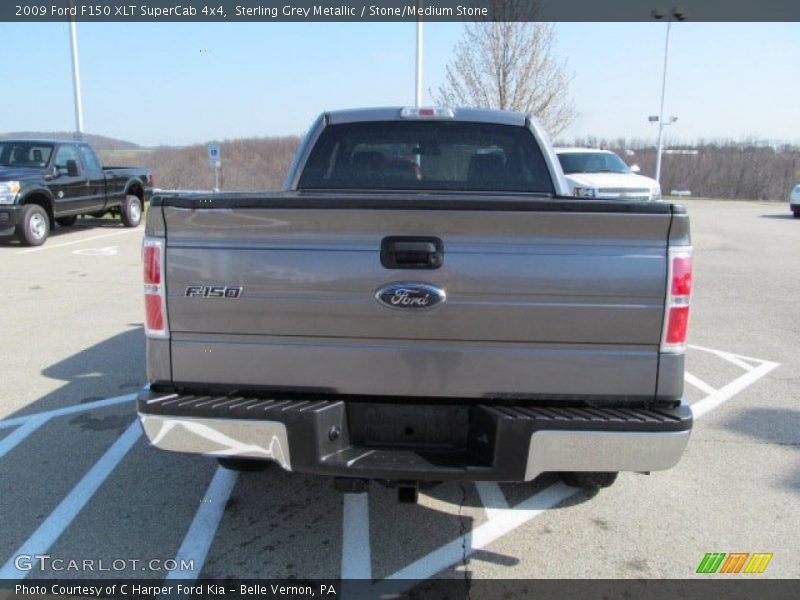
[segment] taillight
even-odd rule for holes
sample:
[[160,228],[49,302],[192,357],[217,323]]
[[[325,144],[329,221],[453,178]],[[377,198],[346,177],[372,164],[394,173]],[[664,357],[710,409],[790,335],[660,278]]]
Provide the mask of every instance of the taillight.
[[690,296],[691,292],[691,279],[692,273],[691,254],[682,254],[678,256],[673,256],[672,261],[671,294],[675,296]]
[[169,338],[169,332],[166,314],[166,291],[163,279],[164,269],[164,245],[162,239],[145,238],[143,245],[143,271],[145,302],[145,335],[154,338]]
[[687,335],[692,285],[692,248],[688,246],[681,246],[668,249],[668,282],[665,309],[664,329],[662,335],[661,352],[680,353],[685,352]]
[[144,274],[144,281],[145,285],[151,284],[158,285],[161,283],[161,247],[152,242],[150,246],[146,241],[143,250]]
[[145,293],[146,322],[147,326],[147,335],[152,335],[155,333],[162,333],[165,331],[161,297],[155,294]]

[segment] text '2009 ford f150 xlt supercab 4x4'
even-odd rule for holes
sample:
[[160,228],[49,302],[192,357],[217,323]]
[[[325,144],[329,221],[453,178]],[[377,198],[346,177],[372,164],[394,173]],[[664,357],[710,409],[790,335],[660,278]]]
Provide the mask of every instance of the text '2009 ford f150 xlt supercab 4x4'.
[[673,467],[684,451],[693,420],[683,400],[684,353],[691,287],[691,252],[688,215],[683,207],[667,203],[573,199],[556,156],[533,119],[522,113],[469,109],[390,109],[329,112],[318,118],[298,150],[283,192],[259,194],[176,194],[155,196],[147,220],[144,256],[148,388],[141,393],[137,405],[143,429],[152,444],[162,449],[211,455],[236,468],[272,460],[287,470],[335,476],[340,488],[374,479],[410,483],[450,480],[526,481],[546,472],[564,472],[566,481],[588,486],[608,485],[618,471],[648,472]]

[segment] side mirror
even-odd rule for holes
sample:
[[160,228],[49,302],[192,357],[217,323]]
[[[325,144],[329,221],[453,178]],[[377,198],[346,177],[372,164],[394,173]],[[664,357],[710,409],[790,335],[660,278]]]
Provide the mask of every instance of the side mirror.
[[630,166],[630,171],[633,173],[639,173],[641,169],[640,168],[638,164],[635,164]]
[[67,174],[68,176],[73,177],[78,176],[79,174],[78,166],[77,161],[73,160],[69,160],[66,162]]

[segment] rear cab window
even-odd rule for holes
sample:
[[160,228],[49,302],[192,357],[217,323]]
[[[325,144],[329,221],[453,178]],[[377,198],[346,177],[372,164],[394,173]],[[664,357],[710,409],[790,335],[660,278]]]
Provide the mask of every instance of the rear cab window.
[[83,144],[79,146],[79,149],[83,159],[83,163],[87,170],[92,171],[97,171],[102,170],[94,152],[88,145]]
[[356,189],[524,192],[553,195],[554,186],[544,158],[532,132],[525,127],[484,123],[427,121],[381,121],[331,125],[324,129],[311,152],[298,184],[298,189]]

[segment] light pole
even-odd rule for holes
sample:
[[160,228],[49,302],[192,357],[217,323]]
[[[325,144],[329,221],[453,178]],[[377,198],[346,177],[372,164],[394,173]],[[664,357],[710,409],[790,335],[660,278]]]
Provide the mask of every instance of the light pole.
[[[667,124],[664,121],[664,110],[667,78],[671,25],[671,19],[668,19],[667,24],[665,44],[660,110],[657,120],[659,125],[658,131],[655,179],[660,183],[663,143],[663,139],[664,127],[675,122],[677,118],[672,116]],[[675,7],[669,16],[678,21],[684,21],[686,18],[686,13]],[[657,20],[661,20],[668,16],[656,8],[652,14],[653,18]],[[654,119],[651,116],[651,123]]]
[[655,178],[660,184],[660,180],[661,164],[663,152],[663,132],[664,128],[675,123],[679,118],[675,116],[670,116],[665,122],[663,118],[663,107],[662,105],[661,115],[652,115],[647,119],[652,123],[658,123],[659,127],[657,142],[657,154]]
[[[76,130],[74,135],[77,140],[83,140],[83,116],[82,101],[80,81],[80,73],[78,47],[77,39],[76,22],[73,16],[69,23],[70,31],[71,56],[73,80],[74,104],[75,112]],[[74,9],[74,0],[70,0],[70,6]]]
[[[423,67],[422,63],[423,55],[423,24],[420,16],[419,15],[416,25],[416,73],[415,96],[415,101],[416,107],[420,107],[422,104],[422,85]],[[419,7],[422,8],[422,2],[420,2]]]
[[655,179],[660,185],[660,179],[663,143],[664,119],[664,110],[668,62],[671,22],[667,22],[666,40],[665,45],[661,100],[660,106],[656,164]]

